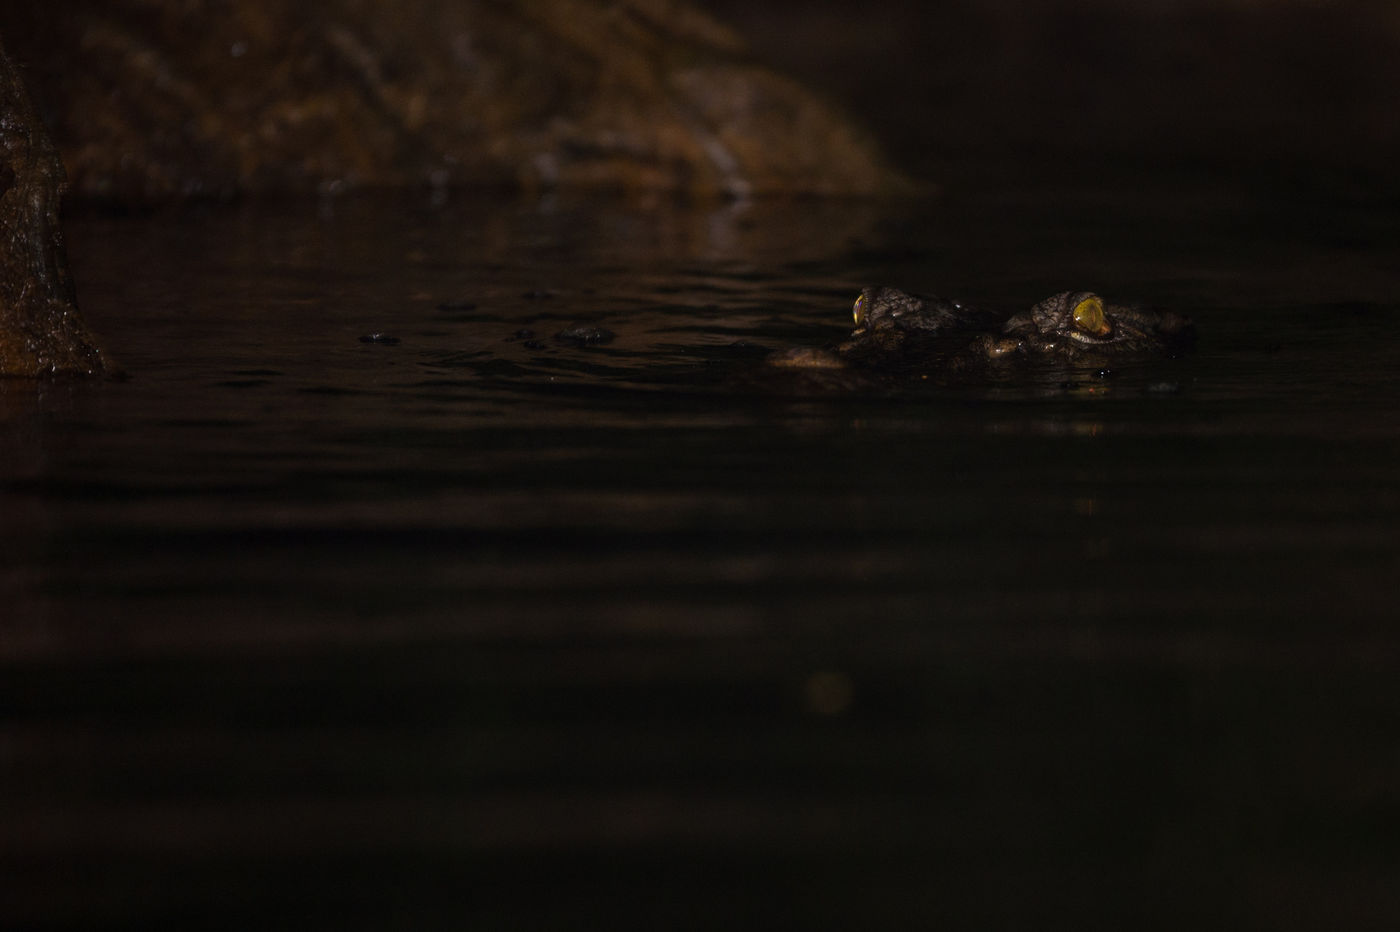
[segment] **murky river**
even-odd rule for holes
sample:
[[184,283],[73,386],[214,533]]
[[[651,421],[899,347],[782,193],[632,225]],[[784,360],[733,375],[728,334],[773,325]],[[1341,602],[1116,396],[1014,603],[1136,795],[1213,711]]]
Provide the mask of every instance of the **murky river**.
[[[83,307],[131,378],[101,385],[0,386],[0,896],[8,928],[446,929],[715,928],[1394,928],[1400,909],[1400,214],[1393,208],[1184,185],[1165,190],[972,191],[917,204],[814,203],[696,206],[357,199],[72,219],[67,234]],[[762,372],[769,349],[839,338],[858,288],[878,281],[1013,309],[1069,287],[1175,308],[1196,318],[1202,337],[1193,356],[1021,384],[834,387]],[[607,343],[556,339],[574,325],[608,329]]]

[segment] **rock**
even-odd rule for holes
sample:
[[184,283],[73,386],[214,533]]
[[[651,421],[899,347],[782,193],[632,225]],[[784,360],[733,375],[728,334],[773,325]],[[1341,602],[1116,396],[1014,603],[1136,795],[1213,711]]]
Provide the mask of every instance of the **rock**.
[[400,0],[391,4],[360,0],[298,4],[277,0],[61,0],[57,3],[7,3],[7,30],[51,126],[76,193],[128,203],[198,195],[339,190],[359,186],[502,186],[522,190],[587,189],[728,196],[774,193],[854,194],[908,190],[908,182],[890,168],[867,136],[800,86],[752,63],[735,34],[682,0]]
[[97,342],[79,317],[58,220],[58,209],[65,182],[63,168],[53,146],[37,118],[16,68],[0,47],[0,376],[32,378],[53,375],[93,375],[106,369],[106,363]]

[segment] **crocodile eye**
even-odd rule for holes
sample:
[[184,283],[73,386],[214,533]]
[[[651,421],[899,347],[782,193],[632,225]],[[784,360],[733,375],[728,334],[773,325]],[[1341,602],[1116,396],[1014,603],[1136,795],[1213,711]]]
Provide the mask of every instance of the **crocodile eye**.
[[1091,295],[1078,303],[1073,310],[1073,319],[1076,327],[1083,332],[1099,337],[1106,336],[1112,329],[1105,316],[1101,300],[1096,296]]
[[855,325],[861,325],[865,316],[865,295],[862,293],[856,300],[853,307],[853,317]]

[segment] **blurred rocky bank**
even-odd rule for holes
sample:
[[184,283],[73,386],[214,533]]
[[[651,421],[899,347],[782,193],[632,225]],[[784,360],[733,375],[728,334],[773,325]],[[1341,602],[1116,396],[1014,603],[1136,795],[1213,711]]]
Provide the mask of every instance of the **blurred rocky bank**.
[[757,64],[735,33],[693,5],[675,0],[404,0],[325,0],[310,5],[276,0],[58,0],[40,4],[5,1],[4,37],[54,135],[75,195],[126,203],[196,196],[297,192],[383,186],[495,186],[529,190],[575,188],[740,197],[775,193],[862,194],[900,189],[904,184],[867,136],[799,84]]

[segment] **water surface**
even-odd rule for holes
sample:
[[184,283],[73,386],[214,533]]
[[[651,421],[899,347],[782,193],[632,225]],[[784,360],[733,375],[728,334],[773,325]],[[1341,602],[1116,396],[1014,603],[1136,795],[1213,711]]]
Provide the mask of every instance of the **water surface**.
[[[131,377],[98,385],[0,385],[0,899],[18,927],[376,928],[1061,927],[1391,928],[1400,915],[1400,637],[1394,613],[1400,519],[1400,269],[1394,207],[1276,198],[1207,184],[1155,190],[1092,187],[958,192],[920,203],[805,202],[699,206],[369,198],[72,219],[67,235],[85,312]],[[1171,307],[1195,316],[1203,336],[1193,356],[1031,381],[954,387],[919,381],[852,391],[763,373],[768,350],[839,339],[858,288],[878,281],[1015,310],[1068,287]],[[553,335],[576,324],[607,328],[612,341],[576,346]]]

